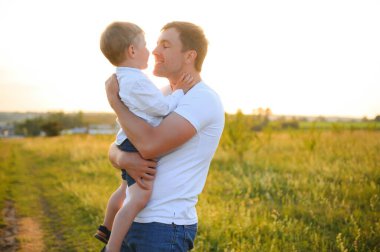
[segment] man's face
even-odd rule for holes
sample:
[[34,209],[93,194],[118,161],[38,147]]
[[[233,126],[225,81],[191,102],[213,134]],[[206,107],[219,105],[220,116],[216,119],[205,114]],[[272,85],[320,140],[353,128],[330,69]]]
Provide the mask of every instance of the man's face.
[[183,66],[185,58],[185,54],[182,50],[182,44],[180,40],[178,31],[174,28],[170,28],[162,32],[158,40],[156,48],[152,52],[155,58],[155,66],[153,72],[156,76],[169,78],[174,77],[180,73]]

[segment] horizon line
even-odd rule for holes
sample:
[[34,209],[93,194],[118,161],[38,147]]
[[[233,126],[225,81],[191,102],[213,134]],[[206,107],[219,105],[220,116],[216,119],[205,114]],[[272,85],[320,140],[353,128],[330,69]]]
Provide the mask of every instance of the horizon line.
[[[115,114],[115,113],[111,111],[101,110],[96,111],[94,110],[72,110],[56,109],[53,109],[49,110],[0,110],[0,113],[56,113],[61,112],[69,114],[74,113],[82,112],[83,113],[92,113],[97,114],[95,113]],[[359,116],[355,115],[341,115],[319,114],[300,114],[294,113],[296,114],[286,113],[282,114],[278,113],[273,113],[269,116],[278,116],[299,117],[313,117],[344,118],[361,119],[365,118],[369,119],[372,118],[366,115]],[[243,113],[245,115],[252,115],[256,114],[252,112],[248,113],[244,112],[242,109],[238,109],[234,112],[230,112],[225,111],[226,114],[235,114],[239,111]],[[373,118],[374,118],[378,115],[374,115]],[[380,115],[380,113],[377,114]]]

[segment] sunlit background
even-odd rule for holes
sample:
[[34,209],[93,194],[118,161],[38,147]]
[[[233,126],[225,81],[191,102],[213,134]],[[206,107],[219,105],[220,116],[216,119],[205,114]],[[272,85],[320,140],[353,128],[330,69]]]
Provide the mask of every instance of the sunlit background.
[[[104,93],[104,80],[115,70],[99,51],[99,37],[104,28],[113,21],[127,21],[134,22],[144,29],[150,51],[154,48],[160,29],[166,23],[174,20],[191,21],[203,27],[210,43],[202,74],[203,79],[220,94],[227,112],[234,112],[239,108],[248,113],[259,107],[270,107],[274,114],[373,117],[380,113],[380,1],[303,1],[251,1],[247,0],[211,1],[204,0],[182,1],[178,0],[90,1],[67,0],[63,1],[33,0],[0,0],[0,111],[50,111],[54,110],[73,111],[111,111]],[[166,84],[166,79],[152,77],[153,56],[147,71],[159,88]]]

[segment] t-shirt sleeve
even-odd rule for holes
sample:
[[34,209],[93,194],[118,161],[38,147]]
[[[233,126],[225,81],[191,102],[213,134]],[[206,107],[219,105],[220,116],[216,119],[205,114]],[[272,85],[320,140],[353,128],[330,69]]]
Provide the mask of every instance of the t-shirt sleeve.
[[185,118],[187,120],[194,126],[197,131],[200,131],[204,127],[211,123],[213,119],[214,113],[217,105],[215,101],[211,95],[207,92],[200,92],[195,95],[190,96],[186,96],[182,99],[180,103],[174,112]]
[[137,81],[130,90],[128,97],[121,97],[122,101],[126,103],[132,104],[135,108],[151,116],[166,116],[176,108],[180,100],[184,95],[183,90],[177,90],[168,96],[164,96],[160,90],[148,79],[142,79]]

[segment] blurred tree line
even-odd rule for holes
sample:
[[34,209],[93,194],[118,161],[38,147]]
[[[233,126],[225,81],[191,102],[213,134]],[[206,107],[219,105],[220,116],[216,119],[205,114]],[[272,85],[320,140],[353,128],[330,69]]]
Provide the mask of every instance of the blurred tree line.
[[253,148],[258,149],[262,147],[259,132],[265,131],[270,138],[271,131],[290,130],[308,130],[313,131],[317,129],[322,130],[329,129],[337,132],[343,129],[348,129],[353,130],[357,129],[380,130],[380,115],[377,115],[372,121],[364,117],[361,121],[351,122],[329,122],[324,116],[315,117],[312,122],[311,119],[306,117],[297,117],[273,116],[272,112],[270,108],[260,108],[253,110],[252,114],[244,115],[241,110],[238,110],[236,114],[225,114],[225,126],[220,143],[220,147],[230,153],[235,153],[238,160],[242,161],[245,152]]
[[15,123],[15,133],[20,135],[29,136],[40,136],[42,131],[48,136],[55,136],[59,135],[62,130],[72,128],[79,127],[83,127],[87,126],[84,120],[83,112],[77,112],[79,113],[66,114],[63,112],[50,112],[42,116],[26,120],[22,122]]
[[[273,116],[270,108],[260,108],[253,110],[253,114],[245,115],[240,109],[234,114],[225,114],[225,118],[226,122],[224,132],[222,136],[221,143],[222,147],[227,150],[234,150],[240,159],[246,150],[252,147],[248,144],[251,143],[253,138],[257,137],[257,133],[262,131],[283,130],[295,130],[305,128],[300,125],[309,120],[304,117],[297,117]],[[114,124],[116,117],[113,113],[84,113],[80,111],[79,112],[66,114],[63,112],[51,112],[29,119],[19,122],[14,123],[15,127],[15,133],[19,135],[30,136],[40,136],[42,131],[46,136],[54,136],[59,135],[62,130],[74,128],[87,127],[92,124]],[[362,122],[380,122],[380,115],[378,115],[372,120],[363,117]],[[327,122],[326,118],[321,116],[315,118],[314,122]],[[340,127],[333,123],[330,127]],[[312,128],[316,125],[309,122]],[[378,129],[378,125],[374,125],[374,129]]]
[[261,131],[268,127],[272,116],[272,111],[268,108],[264,109],[259,107],[258,109],[254,110],[252,115],[244,115],[241,110],[238,110],[236,114],[225,114],[225,126],[220,142],[220,146],[225,150],[231,153],[235,153],[238,160],[242,161],[244,153],[248,150],[252,148],[252,142],[254,138],[258,138],[256,132]]

